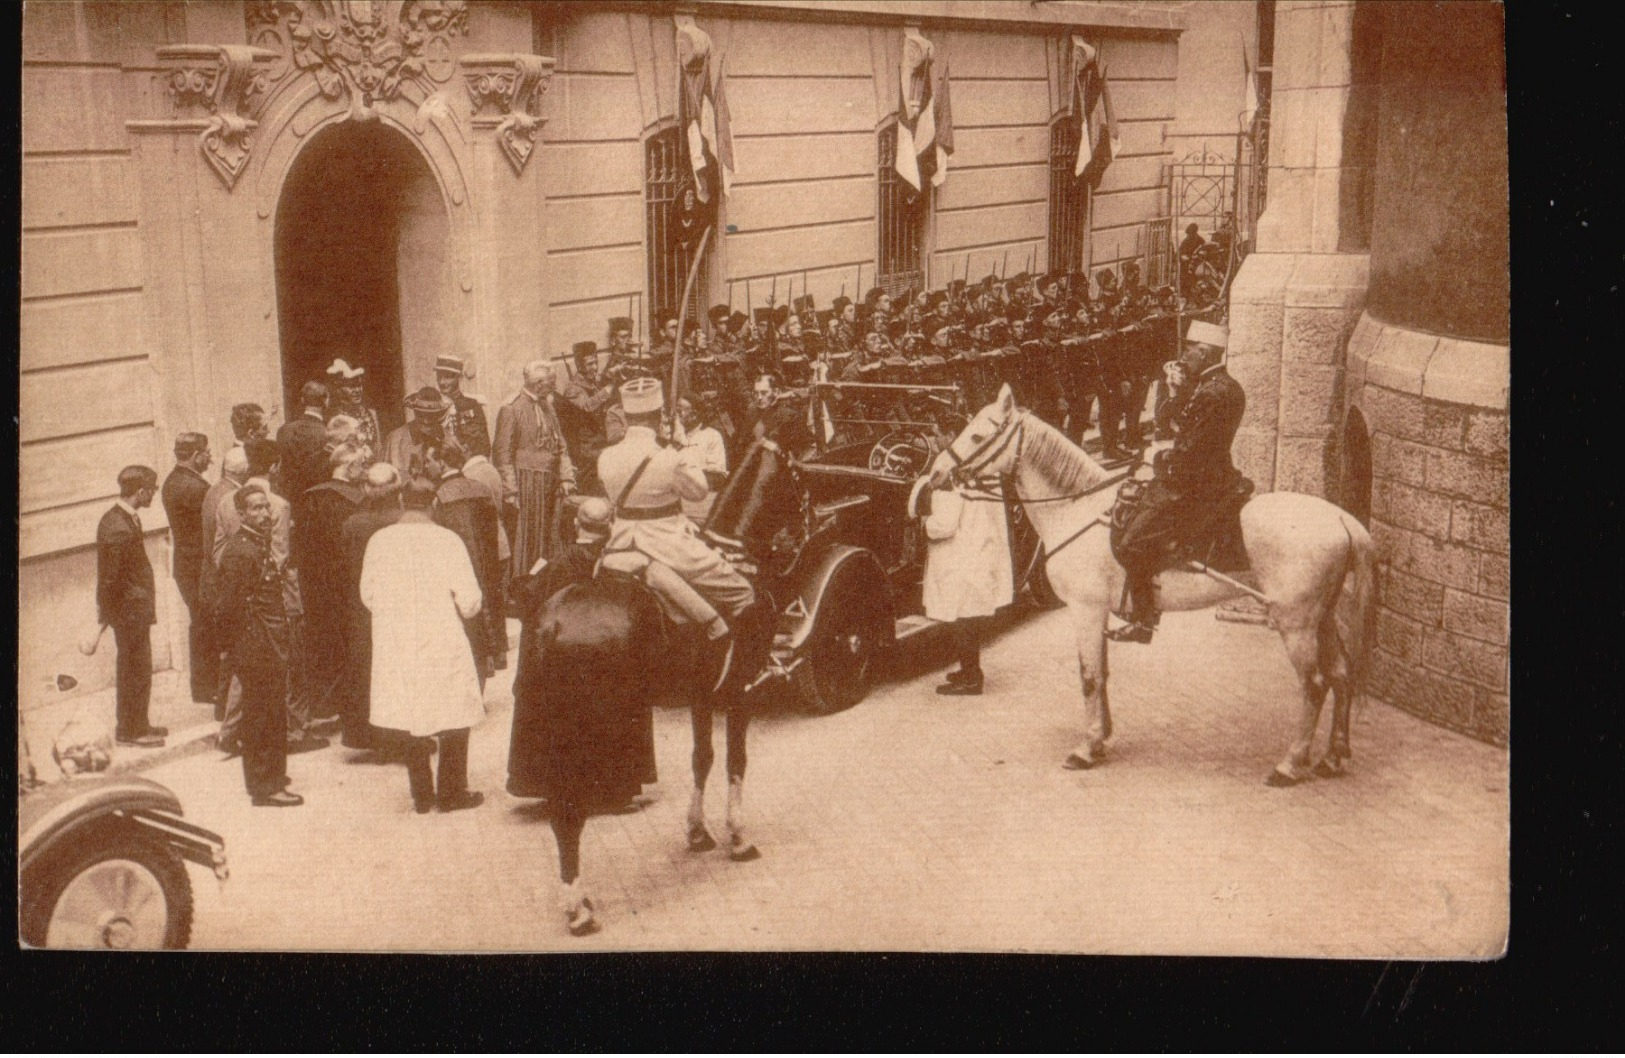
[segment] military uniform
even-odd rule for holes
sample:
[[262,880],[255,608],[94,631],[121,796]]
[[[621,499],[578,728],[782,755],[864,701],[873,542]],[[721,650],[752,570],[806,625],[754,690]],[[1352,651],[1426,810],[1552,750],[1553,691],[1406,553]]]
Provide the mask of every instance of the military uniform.
[[289,645],[288,615],[284,606],[284,571],[272,551],[270,537],[243,525],[228,540],[220,562],[220,591],[215,618],[222,645],[230,655],[232,670],[242,684],[241,720],[236,734],[242,748],[242,766],[247,793],[257,799],[282,793],[287,751],[285,707]]
[[[632,424],[621,441],[605,449],[599,459],[599,475],[617,511],[605,552],[636,551],[670,568],[725,616],[736,617],[755,600],[753,586],[718,552],[708,545],[682,510],[682,500],[700,501],[710,493],[699,450],[662,447],[651,428]],[[622,388],[623,403],[632,414],[661,407],[659,384],[633,382]]]
[[1152,579],[1181,544],[1188,543],[1193,529],[1209,525],[1215,506],[1224,503],[1239,476],[1231,461],[1230,448],[1245,410],[1245,394],[1220,363],[1203,372],[1175,419],[1176,439],[1173,448],[1158,456],[1156,476],[1129,524],[1114,542],[1116,555],[1129,574],[1129,586],[1134,602],[1134,621],[1143,625],[1154,620]]

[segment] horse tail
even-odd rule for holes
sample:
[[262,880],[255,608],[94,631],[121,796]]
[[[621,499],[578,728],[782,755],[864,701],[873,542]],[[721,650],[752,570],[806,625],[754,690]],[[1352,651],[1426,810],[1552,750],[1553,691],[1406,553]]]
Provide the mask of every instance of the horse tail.
[[1370,651],[1374,642],[1379,587],[1377,578],[1374,547],[1369,532],[1353,516],[1343,513],[1342,519],[1350,547],[1345,583],[1352,577],[1350,587],[1352,608],[1344,649],[1350,673],[1350,694],[1363,699]]

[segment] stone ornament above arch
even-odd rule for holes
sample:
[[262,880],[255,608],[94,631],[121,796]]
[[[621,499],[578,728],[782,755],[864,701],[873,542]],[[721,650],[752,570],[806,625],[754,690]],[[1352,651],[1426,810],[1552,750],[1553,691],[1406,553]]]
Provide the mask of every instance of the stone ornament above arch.
[[297,70],[312,75],[326,99],[345,100],[358,121],[379,102],[396,99],[406,84],[416,84],[427,97],[451,79],[458,63],[454,38],[467,35],[467,0],[252,0],[243,10],[248,40],[278,55],[275,78],[279,81]]
[[239,45],[169,45],[157,49],[175,116],[182,121],[198,121],[200,153],[229,191],[247,166],[257,121],[248,116],[266,89],[266,73],[275,59],[275,54],[264,49]]
[[517,174],[521,174],[534,149],[539,134],[546,121],[541,115],[541,101],[547,90],[555,64],[553,59],[535,55],[513,54],[470,54],[462,57],[461,63],[473,108],[471,123],[474,128],[492,128],[499,146]]

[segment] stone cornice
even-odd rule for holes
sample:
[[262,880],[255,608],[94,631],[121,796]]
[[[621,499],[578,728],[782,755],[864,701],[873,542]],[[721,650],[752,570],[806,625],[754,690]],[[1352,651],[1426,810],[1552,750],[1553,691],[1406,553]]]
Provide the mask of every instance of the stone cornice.
[[[1012,27],[1102,28],[1181,33],[1186,28],[1187,18],[1182,5],[1077,2],[1072,0],[853,0],[692,0],[681,7],[699,16],[758,15],[869,23],[940,25],[962,24],[1005,25]],[[624,5],[648,8],[650,3]]]

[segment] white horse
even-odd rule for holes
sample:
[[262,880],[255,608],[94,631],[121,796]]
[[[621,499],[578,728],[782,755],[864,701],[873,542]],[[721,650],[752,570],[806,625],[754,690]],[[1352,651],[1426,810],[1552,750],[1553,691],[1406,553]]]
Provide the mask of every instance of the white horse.
[[[1290,786],[1309,777],[1311,751],[1326,693],[1335,695],[1329,747],[1312,772],[1327,777],[1341,775],[1348,757],[1351,698],[1359,692],[1375,611],[1373,549],[1368,531],[1351,515],[1323,499],[1281,491],[1252,498],[1240,511],[1243,539],[1257,587],[1282,638],[1302,688],[1301,725],[1287,755],[1268,776],[1269,785]],[[932,466],[932,487],[1007,475],[1044,545],[1049,582],[1074,619],[1084,703],[1084,736],[1065,762],[1067,768],[1086,769],[1100,763],[1104,742],[1111,734],[1105,633],[1108,610],[1123,596],[1126,572],[1113,556],[1104,515],[1115,499],[1111,475],[1060,432],[1017,404],[1007,384],[992,403],[980,410]],[[1158,608],[1170,611],[1204,609],[1245,592],[1202,573],[1176,569],[1158,574]],[[1354,616],[1346,636],[1339,631],[1335,609],[1344,583],[1352,576]]]

